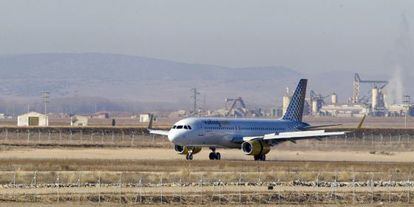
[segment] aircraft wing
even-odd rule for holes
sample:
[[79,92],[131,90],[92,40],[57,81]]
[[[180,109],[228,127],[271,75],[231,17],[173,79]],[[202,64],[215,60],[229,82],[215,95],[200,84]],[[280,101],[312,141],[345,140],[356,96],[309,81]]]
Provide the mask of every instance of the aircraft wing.
[[310,139],[326,137],[343,135],[347,133],[348,132],[327,132],[324,130],[314,130],[312,131],[302,131],[286,132],[278,133],[266,134],[262,136],[248,137],[244,137],[243,139],[244,141],[248,141],[258,139],[263,140],[280,141],[293,141],[305,139]]
[[148,130],[150,134],[154,134],[159,135],[168,136],[169,132],[169,131],[164,130],[160,130],[152,129],[153,122],[154,118],[154,116],[152,113],[150,116],[150,119],[147,129]]
[[[337,136],[344,135],[349,132],[344,131],[336,132],[327,132],[324,130],[307,130],[305,131],[298,131],[286,132],[278,133],[266,134],[262,136],[248,137],[243,137],[243,141],[248,141],[257,139],[260,140],[266,140],[278,142],[288,141],[295,142],[296,140],[311,139],[317,139],[325,137]],[[356,130],[360,130],[361,129],[366,117],[366,115],[364,115],[361,120],[356,129]],[[315,128],[321,127],[323,126],[315,126]],[[313,128],[311,126],[307,128],[309,129]],[[324,127],[328,126],[328,125],[324,125]]]
[[168,136],[169,131],[163,130],[158,130],[148,129],[149,133],[151,134],[155,134],[159,135]]

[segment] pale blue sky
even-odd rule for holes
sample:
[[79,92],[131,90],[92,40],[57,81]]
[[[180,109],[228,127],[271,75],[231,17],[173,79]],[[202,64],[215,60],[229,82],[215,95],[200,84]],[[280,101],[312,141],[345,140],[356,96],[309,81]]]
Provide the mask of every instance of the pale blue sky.
[[411,29],[414,21],[414,0],[275,0],[269,1],[247,0],[215,0],[207,1],[185,0],[149,0],[145,1],[131,0],[0,0],[0,54],[52,52],[93,52],[116,53],[161,58],[192,63],[201,63],[234,66],[285,65],[301,72],[341,70],[362,71],[368,72],[379,71],[384,73],[389,70],[389,56],[395,48],[394,43],[401,31],[402,14],[405,13]]

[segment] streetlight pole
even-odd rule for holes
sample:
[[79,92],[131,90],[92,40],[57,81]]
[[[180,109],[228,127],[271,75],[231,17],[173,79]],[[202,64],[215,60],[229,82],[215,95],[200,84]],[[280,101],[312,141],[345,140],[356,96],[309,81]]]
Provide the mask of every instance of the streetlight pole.
[[404,98],[403,105],[404,103],[405,113],[405,130],[407,127],[407,119],[409,111],[410,105],[410,97],[409,95],[405,95]]
[[46,116],[47,112],[47,105],[49,102],[50,92],[46,91],[43,91],[42,94],[42,98],[44,105],[44,113]]
[[193,115],[198,115],[197,99],[199,94],[200,94],[196,88],[192,88],[191,91],[192,91],[192,95],[191,98],[193,98]]

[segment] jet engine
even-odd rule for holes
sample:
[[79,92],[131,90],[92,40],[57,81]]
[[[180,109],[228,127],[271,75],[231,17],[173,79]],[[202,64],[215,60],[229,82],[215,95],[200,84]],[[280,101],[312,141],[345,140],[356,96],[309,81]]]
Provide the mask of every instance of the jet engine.
[[251,141],[243,142],[241,146],[242,150],[246,155],[250,155],[255,156],[264,155],[270,152],[270,145],[260,140],[253,140]]
[[175,148],[175,150],[178,154],[182,154],[186,155],[188,154],[190,150],[192,150],[192,154],[196,154],[200,152],[203,149],[200,147],[189,147],[185,146],[175,145],[174,150]]

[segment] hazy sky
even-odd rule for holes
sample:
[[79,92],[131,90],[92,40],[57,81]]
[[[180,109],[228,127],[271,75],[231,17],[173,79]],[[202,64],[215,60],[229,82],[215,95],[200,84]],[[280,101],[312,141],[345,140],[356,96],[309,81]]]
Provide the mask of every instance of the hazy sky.
[[284,65],[302,72],[339,70],[378,71],[384,72],[389,69],[386,63],[395,47],[395,42],[401,32],[402,15],[404,14],[411,29],[414,21],[414,1],[380,0],[276,0],[269,1],[247,0],[211,0],[207,1],[185,0],[167,0],[163,1],[153,0],[142,1],[112,0],[0,0],[0,54],[52,52],[92,52],[117,53],[162,58],[186,62],[215,64],[233,66]]

